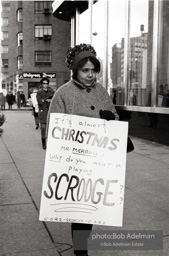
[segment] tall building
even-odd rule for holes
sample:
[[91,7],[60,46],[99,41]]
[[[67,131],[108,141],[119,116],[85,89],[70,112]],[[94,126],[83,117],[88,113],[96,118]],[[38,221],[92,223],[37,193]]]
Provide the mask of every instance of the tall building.
[[[129,42],[129,78],[128,76],[129,82],[129,94],[130,92],[129,101],[129,105],[146,105],[146,89],[147,67],[147,37],[148,33],[143,33],[141,36],[137,37],[130,38]],[[124,90],[122,90],[123,77],[124,73],[124,37],[120,44],[115,44],[112,48],[112,67],[111,74],[113,83],[113,87],[117,89],[117,104],[121,105],[124,104]]]
[[65,63],[66,50],[70,45],[70,23],[54,18],[52,10],[52,1],[2,1],[2,25],[1,29],[3,38],[1,42],[2,50],[1,58],[2,60],[2,67],[1,71],[2,75],[2,89],[6,89],[6,91],[12,91],[15,95],[19,91],[24,91],[26,97],[27,99],[34,88],[39,88],[39,82],[41,78],[46,76],[50,78],[50,86],[56,89],[70,78],[70,74]]
[[112,48],[112,63],[111,76],[113,84],[113,87],[116,88],[119,84],[119,80],[121,76],[121,44],[117,44],[119,43],[115,44]]

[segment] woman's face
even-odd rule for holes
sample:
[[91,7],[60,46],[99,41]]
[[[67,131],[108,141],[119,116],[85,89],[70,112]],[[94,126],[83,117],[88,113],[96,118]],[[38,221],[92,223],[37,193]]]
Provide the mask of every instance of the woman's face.
[[83,85],[87,86],[91,86],[96,79],[96,75],[97,73],[95,68],[93,64],[89,59],[84,66],[80,69],[78,70],[77,74],[77,78]]
[[47,80],[45,80],[42,82],[42,86],[43,90],[47,91],[48,87],[49,84]]

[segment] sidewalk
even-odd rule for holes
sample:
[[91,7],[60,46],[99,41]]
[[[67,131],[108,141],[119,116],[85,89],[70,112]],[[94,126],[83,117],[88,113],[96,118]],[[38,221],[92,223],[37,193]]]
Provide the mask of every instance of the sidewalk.
[[[13,110],[17,111],[15,110],[22,111],[29,111],[30,110],[31,111],[32,110],[32,106],[25,105],[27,106],[18,108],[17,104],[15,102],[12,106],[12,110]],[[5,105],[6,112],[7,111],[9,111],[7,102]]]
[[[35,130],[34,120],[30,109],[24,111],[12,110],[3,112],[6,116],[6,121],[3,127],[4,133],[0,141],[0,240],[0,256],[73,256],[72,244],[70,230],[70,224],[64,223],[52,223],[48,222],[44,223],[39,221],[39,210],[45,155],[45,151],[41,148],[40,130]],[[108,256],[112,255],[121,256],[169,256],[169,147],[135,138],[132,138],[135,146],[135,151],[128,154],[127,162],[124,213],[124,224],[122,228],[118,228],[99,226],[94,226],[93,230],[122,230],[163,230],[163,251],[115,250],[90,251],[88,256]]]

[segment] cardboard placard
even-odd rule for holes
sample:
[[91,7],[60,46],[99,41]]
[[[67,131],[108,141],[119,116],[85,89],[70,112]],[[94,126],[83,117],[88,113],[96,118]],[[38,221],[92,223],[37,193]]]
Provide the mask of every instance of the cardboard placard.
[[45,221],[87,223],[99,225],[116,226],[122,226],[123,218],[123,211],[126,164],[126,153],[128,130],[128,123],[119,121],[108,121],[101,119],[72,115],[62,114],[58,114],[51,113],[50,120],[44,172],[41,200],[40,213],[39,220]]

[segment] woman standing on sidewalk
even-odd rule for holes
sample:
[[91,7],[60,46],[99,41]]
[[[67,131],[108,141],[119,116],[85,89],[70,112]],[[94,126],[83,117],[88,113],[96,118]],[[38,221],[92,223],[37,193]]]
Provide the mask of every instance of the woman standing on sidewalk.
[[8,105],[8,109],[12,109],[12,105],[14,104],[14,96],[11,91],[9,91],[6,97],[6,98]]
[[[91,45],[81,44],[69,49],[66,60],[68,68],[72,70],[73,74],[72,79],[68,82],[60,87],[55,93],[50,106],[48,116],[49,120],[49,113],[64,113],[76,115],[84,116],[88,117],[101,118],[100,114],[101,110],[108,110],[114,114],[116,120],[118,120],[118,116],[112,101],[108,94],[106,90],[102,85],[98,83],[96,77],[100,70],[100,63],[96,57],[96,53],[94,49]],[[89,236],[92,229],[92,225],[88,224],[72,223],[71,228],[74,248],[74,252],[76,256],[88,256],[87,245],[87,240]],[[74,235],[77,230],[81,232],[76,237],[76,239]],[[79,248],[79,242],[83,249],[79,250],[76,246],[76,244]]]

